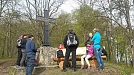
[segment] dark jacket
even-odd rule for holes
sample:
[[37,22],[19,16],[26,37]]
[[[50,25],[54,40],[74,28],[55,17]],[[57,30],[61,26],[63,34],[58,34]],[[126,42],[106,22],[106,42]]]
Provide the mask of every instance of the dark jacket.
[[57,58],[61,58],[64,57],[63,52],[62,50],[58,50],[57,53]]
[[27,48],[26,47],[26,42],[27,42],[26,38],[22,38],[21,41],[21,45],[19,46],[23,49]]
[[63,45],[64,43],[65,48],[69,47],[67,46],[68,34],[74,34],[75,36],[75,40],[77,41],[77,45],[74,46],[76,49],[79,45],[79,40],[77,36],[74,32],[70,32],[72,33],[68,33],[64,38]]

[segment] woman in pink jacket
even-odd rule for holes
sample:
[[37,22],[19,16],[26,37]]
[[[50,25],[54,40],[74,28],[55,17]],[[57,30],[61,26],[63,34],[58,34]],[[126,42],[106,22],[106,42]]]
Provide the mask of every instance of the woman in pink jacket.
[[86,54],[82,56],[81,57],[81,69],[84,69],[84,57],[85,59],[85,60],[88,66],[88,69],[90,69],[90,64],[88,59],[92,57],[94,54],[94,50],[93,43],[91,42],[87,42],[87,47],[88,47],[86,51]]

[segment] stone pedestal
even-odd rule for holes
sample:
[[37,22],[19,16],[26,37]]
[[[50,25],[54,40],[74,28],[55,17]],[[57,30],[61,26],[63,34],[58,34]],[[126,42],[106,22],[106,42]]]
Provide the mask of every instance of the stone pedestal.
[[[40,51],[39,55],[38,59],[39,57],[39,66],[35,66],[34,69],[33,74],[38,75],[43,75],[41,73],[47,68],[54,68],[58,66],[51,65],[54,63],[53,58],[57,57],[56,56],[56,54],[57,48],[55,48],[47,46],[46,47],[44,46],[45,47],[40,47],[39,50]],[[10,75],[25,75],[26,73],[26,68],[21,67],[17,68],[15,67],[17,66],[11,66],[10,73]]]
[[53,64],[53,58],[57,57],[56,56],[56,52],[57,48],[55,48],[48,46],[43,46],[45,47],[41,47],[39,48],[40,52],[39,59],[39,64],[44,65],[46,66],[47,64],[47,66]]
[[[15,66],[11,66],[10,72],[9,75],[26,75],[26,68],[24,67],[18,67],[18,68]],[[46,66],[35,66],[33,71],[33,75],[43,75],[41,73],[47,69],[45,68],[50,68]],[[57,67],[55,66],[49,66],[52,67]]]
[[10,67],[10,71],[9,75],[26,75],[26,69],[21,67],[17,68],[15,67],[17,66],[12,66]]

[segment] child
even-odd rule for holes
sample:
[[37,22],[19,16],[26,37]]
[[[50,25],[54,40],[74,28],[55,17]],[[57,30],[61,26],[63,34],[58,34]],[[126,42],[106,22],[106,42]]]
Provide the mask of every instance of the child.
[[90,69],[90,64],[88,59],[92,57],[94,54],[94,50],[93,43],[91,42],[87,42],[87,47],[88,47],[85,55],[81,56],[81,69],[84,69],[84,57],[85,59],[85,60],[88,66],[88,69]]
[[64,49],[64,44],[63,46],[61,42],[58,47],[58,49]]
[[59,65],[60,59],[61,58],[63,58],[64,57],[62,49],[64,49],[64,47],[60,42],[60,45],[58,47],[57,56],[58,60],[57,65]]

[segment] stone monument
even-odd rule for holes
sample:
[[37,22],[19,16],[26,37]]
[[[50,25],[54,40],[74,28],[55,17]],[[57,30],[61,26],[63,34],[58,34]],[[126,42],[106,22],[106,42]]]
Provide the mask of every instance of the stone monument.
[[44,23],[44,42],[43,46],[39,48],[40,53],[39,58],[39,64],[46,65],[48,66],[49,65],[53,63],[53,58],[56,57],[56,50],[58,49],[51,47],[50,48],[49,35],[49,23],[54,23],[55,21],[56,20],[51,18],[50,20],[49,15],[49,10],[44,10],[44,18],[41,17],[36,19],[38,19],[38,21],[43,21]]

